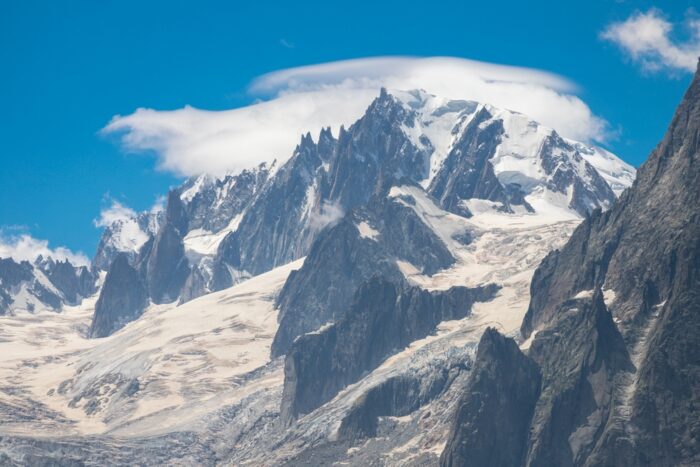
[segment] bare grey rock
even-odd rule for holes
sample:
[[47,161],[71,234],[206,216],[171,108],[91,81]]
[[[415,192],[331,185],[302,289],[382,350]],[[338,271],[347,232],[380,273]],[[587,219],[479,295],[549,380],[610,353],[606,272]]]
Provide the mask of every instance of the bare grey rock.
[[424,337],[435,331],[438,324],[443,321],[462,318],[468,315],[474,302],[490,300],[499,288],[494,285],[473,289],[463,287],[454,287],[446,291],[431,292],[414,287],[403,287],[380,277],[373,277],[358,289],[349,308],[341,320],[318,331],[300,336],[293,344],[285,360],[285,384],[282,403],[281,417],[283,424],[289,424],[300,414],[308,413],[329,400],[344,387],[360,379],[363,374],[376,368],[384,359],[408,346],[413,341]]
[[522,353],[514,341],[501,335],[494,328],[488,328],[481,338],[472,372],[457,413],[454,419],[449,438],[440,459],[440,466],[482,466],[505,467],[520,465],[523,460],[527,442],[527,433],[540,391],[541,376],[538,365]]
[[551,254],[536,274],[532,284],[532,301],[521,331],[526,336],[546,326],[558,312],[559,304],[580,291],[602,287],[615,293],[610,306],[622,332],[636,368],[635,374],[617,389],[621,409],[614,412],[588,462],[592,465],[669,465],[692,464],[700,461],[700,425],[694,409],[700,401],[700,363],[696,357],[700,351],[700,302],[697,297],[700,286],[700,184],[700,75],[697,73],[678,108],[664,138],[640,169],[633,187],[624,193],[616,207],[605,213],[596,212],[578,228],[571,240],[562,250]]
[[277,300],[280,324],[273,343],[272,356],[284,355],[296,336],[315,330],[327,322],[334,322],[342,318],[356,290],[361,283],[376,275],[398,282],[403,281],[403,276],[396,263],[398,259],[410,263],[423,273],[430,275],[453,264],[455,260],[442,241],[422,222],[413,209],[395,200],[382,197],[376,197],[365,206],[358,208],[346,216],[336,225],[322,232],[312,247],[301,269],[291,274]]
[[99,298],[95,307],[95,311],[89,332],[89,337],[106,337],[122,327],[127,323],[139,317],[148,304],[148,293],[139,274],[129,263],[128,257],[120,253],[113,262],[107,275]]
[[39,256],[33,264],[27,261],[16,262],[11,258],[0,258],[0,315],[11,313],[15,306],[24,306],[15,303],[15,297],[23,292],[31,298],[27,303],[28,311],[34,312],[36,306],[43,307],[55,311],[60,311],[63,305],[77,305],[84,298],[95,293],[96,276],[85,266],[75,266],[67,260],[59,261]]
[[[523,337],[533,340],[527,355],[541,368],[542,388],[530,423],[517,432],[517,437],[527,436],[526,452],[522,460],[509,465],[606,466],[659,466],[698,465],[700,461],[700,422],[695,409],[700,402],[700,254],[700,76],[699,70],[679,106],[666,135],[641,168],[632,188],[624,192],[618,203],[607,212],[595,211],[581,224],[564,248],[549,255],[535,273],[531,287],[531,303],[522,326]],[[492,409],[488,414],[502,425],[511,423],[511,418]],[[476,399],[466,396],[462,408],[475,404]],[[519,388],[514,388],[503,396],[517,398]],[[474,427],[482,431],[488,424]]]

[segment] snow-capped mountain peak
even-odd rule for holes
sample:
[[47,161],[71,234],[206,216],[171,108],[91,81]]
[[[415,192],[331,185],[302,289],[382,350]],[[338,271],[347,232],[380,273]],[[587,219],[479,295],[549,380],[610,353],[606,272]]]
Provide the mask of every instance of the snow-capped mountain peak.
[[[458,145],[473,144],[472,150],[484,144],[486,137],[479,134],[489,131],[492,147],[480,156],[487,161],[498,181],[507,191],[514,190],[522,195],[524,203],[520,203],[535,211],[570,211],[579,217],[596,208],[608,209],[615,197],[632,184],[635,169],[607,151],[592,145],[564,138],[551,128],[541,125],[524,114],[472,101],[452,100],[430,94],[422,90],[402,91],[386,91],[386,97],[392,99],[407,111],[407,116],[400,126],[413,145],[429,153],[429,171],[421,185],[430,191],[434,191],[436,179],[450,157],[458,159],[465,150]],[[461,197],[459,204],[468,204],[468,200]],[[475,126],[470,124],[477,116],[479,121]],[[453,164],[448,164],[447,170],[454,170]]]

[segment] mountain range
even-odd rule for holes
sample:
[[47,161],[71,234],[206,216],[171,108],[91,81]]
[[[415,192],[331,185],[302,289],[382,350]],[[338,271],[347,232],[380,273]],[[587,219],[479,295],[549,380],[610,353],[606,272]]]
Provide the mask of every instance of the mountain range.
[[105,228],[90,267],[40,257],[33,263],[0,258],[0,415],[0,463],[48,465],[158,464],[215,465],[471,465],[480,466],[697,465],[700,461],[698,438],[698,331],[700,168],[700,76],[696,75],[663,140],[638,171],[602,148],[568,139],[519,113],[477,102],[445,99],[422,90],[381,90],[364,115],[350,126],[303,136],[289,159],[235,173],[197,176],[170,190],[163,209],[123,217]]

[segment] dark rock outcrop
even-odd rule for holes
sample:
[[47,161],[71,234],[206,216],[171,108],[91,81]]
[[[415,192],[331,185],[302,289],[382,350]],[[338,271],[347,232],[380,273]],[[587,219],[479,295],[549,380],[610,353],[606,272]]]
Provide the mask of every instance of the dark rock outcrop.
[[177,300],[190,272],[190,267],[184,251],[183,235],[187,230],[187,217],[185,209],[179,195],[176,191],[170,191],[168,198],[164,225],[160,228],[154,240],[146,265],[146,279],[149,295],[154,303],[167,303]]
[[148,294],[139,274],[129,263],[128,257],[120,253],[113,262],[108,272],[99,298],[95,307],[95,311],[89,332],[89,337],[106,337],[122,327],[127,323],[139,317],[148,304]]
[[71,264],[68,260],[60,261],[55,261],[49,260],[38,264],[53,285],[62,293],[64,301],[68,304],[73,305],[77,305],[82,298],[89,296],[96,292],[95,282],[95,278],[88,268],[84,266],[77,267]]
[[[304,136],[291,159],[284,164],[248,210],[236,232],[229,235],[222,243],[217,260],[234,268],[255,275],[306,255],[318,234],[353,208],[363,205],[374,195],[384,194],[396,180],[403,178],[416,182],[427,177],[429,154],[411,143],[402,129],[402,125],[413,126],[415,115],[383,89],[380,96],[370,105],[365,114],[347,130],[342,127],[336,140],[328,129],[323,130],[315,144],[310,134]],[[218,267],[216,271],[224,276],[215,277],[216,285],[230,284],[227,268]]]
[[415,341],[432,333],[441,321],[462,318],[468,315],[474,302],[490,300],[498,289],[495,285],[472,289],[464,287],[454,287],[446,291],[431,292],[415,287],[402,287],[380,277],[374,277],[358,288],[352,303],[342,319],[315,332],[303,335],[295,340],[285,360],[285,379],[281,415],[283,423],[289,424],[300,414],[308,413],[329,400],[344,387],[357,381],[361,376],[377,367],[384,359]]
[[428,190],[431,195],[438,199],[443,208],[457,214],[467,216],[471,215],[467,208],[461,205],[462,200],[478,198],[502,203],[504,209],[510,213],[510,202],[508,194],[497,178],[489,159],[493,156],[500,141],[500,137],[503,133],[503,127],[500,121],[492,121],[492,115],[483,107],[472,119],[447,157],[441,169],[433,180]]
[[602,293],[598,290],[593,295],[569,300],[562,304],[552,325],[538,333],[532,344],[528,354],[540,367],[543,375],[542,392],[538,401],[530,431],[527,465],[584,465],[612,414],[616,387],[634,371],[625,343],[603,301]]
[[153,248],[147,264],[147,272],[146,279],[150,296],[155,303],[166,303],[176,301],[189,274],[189,265],[184,253],[184,246],[179,231],[173,226],[166,223],[160,230],[153,244]]
[[399,417],[409,415],[421,407],[439,397],[456,379],[460,373],[469,371],[471,364],[471,359],[447,360],[446,365],[433,368],[427,368],[415,374],[405,374],[393,376],[373,387],[366,392],[354,402],[352,407],[342,420],[338,432],[338,440],[356,440],[377,436],[379,418],[388,416]]
[[614,300],[610,305],[635,361],[636,373],[626,388],[626,409],[611,420],[590,458],[601,464],[617,458],[621,465],[676,465],[700,462],[700,421],[693,410],[700,401],[700,362],[696,357],[700,351],[700,302],[697,297],[700,286],[700,98],[700,73],[697,73],[677,110],[664,138],[640,169],[633,187],[625,192],[616,206],[606,213],[596,212],[580,226],[566,246],[548,257],[536,274],[532,284],[532,301],[522,328],[524,336],[544,327],[557,314],[558,304],[580,291],[600,287],[614,292]]
[[188,276],[180,292],[180,296],[179,303],[184,303],[200,296],[208,289],[208,278],[198,266],[193,266],[190,271]]
[[562,304],[552,325],[537,334],[526,357],[511,339],[506,339],[493,330],[488,330],[482,338],[470,382],[461,402],[448,443],[441,460],[442,465],[500,465],[504,466],[531,465],[552,465],[563,466],[584,465],[612,416],[616,389],[622,381],[626,381],[634,369],[623,340],[603,302],[602,292],[570,300]]
[[[640,170],[632,188],[624,192],[618,203],[605,213],[597,211],[586,219],[562,249],[548,255],[535,274],[531,285],[531,303],[522,326],[522,336],[533,339],[528,355],[542,370],[542,389],[530,424],[517,434],[528,438],[525,458],[510,465],[605,466],[660,466],[699,465],[700,461],[700,420],[695,409],[700,403],[700,272],[700,69],[680,104],[667,133]],[[508,417],[491,414],[501,425],[509,423]],[[504,397],[518,397],[517,388]]]
[[322,232],[314,244],[301,269],[292,273],[286,282],[277,300],[280,323],[272,348],[273,357],[287,352],[294,338],[318,328],[323,324],[341,319],[360,284],[376,274],[398,283],[404,279],[395,261],[400,260],[410,263],[423,273],[430,275],[454,263],[454,259],[442,241],[421,220],[412,208],[397,200],[377,197],[373,199],[366,207],[358,208],[341,220],[337,225]]
[[482,466],[507,467],[521,465],[527,444],[527,432],[539,394],[541,377],[539,369],[536,364],[522,353],[514,341],[501,335],[494,328],[488,328],[481,338],[472,372],[460,406],[453,422],[449,438],[440,460],[440,466]]

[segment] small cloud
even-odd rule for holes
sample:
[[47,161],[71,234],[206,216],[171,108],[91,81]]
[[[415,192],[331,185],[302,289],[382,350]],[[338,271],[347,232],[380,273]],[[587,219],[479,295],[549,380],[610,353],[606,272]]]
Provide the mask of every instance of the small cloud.
[[47,240],[37,239],[26,233],[20,234],[8,234],[4,228],[0,230],[0,258],[11,258],[16,261],[26,261],[33,262],[40,256],[47,258],[51,258],[58,261],[69,260],[73,265],[82,266],[88,266],[89,260],[85,254],[79,251],[74,252],[65,247],[50,248]]
[[136,217],[137,213],[132,209],[122,204],[115,200],[111,199],[111,205],[100,212],[100,217],[92,221],[96,227],[107,227],[118,221],[128,220]]
[[700,19],[687,17],[684,25],[688,35],[681,41],[672,34],[677,27],[667,20],[663,12],[657,9],[651,9],[645,13],[637,11],[624,21],[610,24],[600,35],[602,39],[615,43],[635,62],[648,72],[673,71],[694,72],[700,55]]
[[280,45],[281,45],[286,48],[291,49],[295,48],[295,44],[292,43],[287,40],[288,39],[283,38],[279,40]]
[[324,202],[319,212],[318,213],[314,213],[310,219],[310,227],[314,230],[319,231],[327,227],[330,227],[336,224],[344,215],[342,208],[339,204]]
[[156,214],[165,210],[167,198],[163,195],[156,197],[156,200],[150,209],[150,213],[152,214]]

